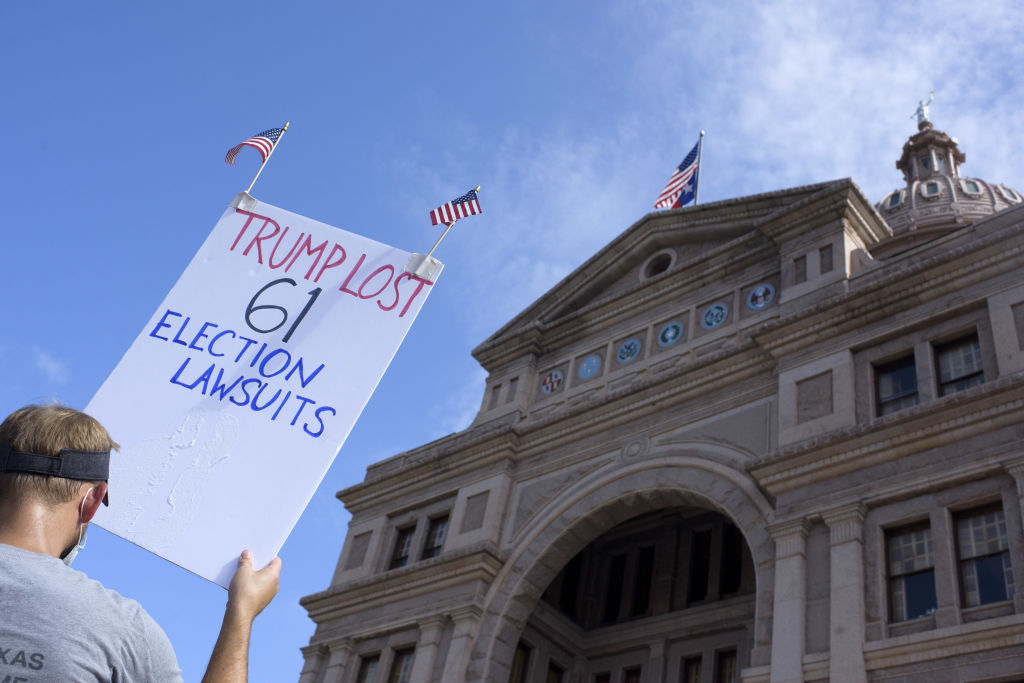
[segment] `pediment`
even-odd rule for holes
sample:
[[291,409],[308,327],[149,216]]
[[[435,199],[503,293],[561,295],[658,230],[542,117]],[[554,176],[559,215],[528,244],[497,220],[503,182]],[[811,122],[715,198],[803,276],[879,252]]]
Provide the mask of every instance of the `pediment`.
[[718,266],[717,273],[742,251],[769,244],[774,238],[775,225],[788,214],[824,195],[844,193],[855,187],[848,179],[706,204],[646,214],[474,350],[474,356],[486,367],[500,356],[506,356],[512,346],[539,344],[543,331],[568,320],[579,319],[581,313],[593,309],[626,305],[631,293],[654,284],[670,274],[690,269],[695,277]]

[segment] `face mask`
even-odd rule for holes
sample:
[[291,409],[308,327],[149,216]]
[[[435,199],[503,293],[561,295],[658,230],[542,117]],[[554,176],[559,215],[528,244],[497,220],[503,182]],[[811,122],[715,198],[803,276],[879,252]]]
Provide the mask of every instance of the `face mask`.
[[[86,547],[86,537],[87,523],[81,523],[81,519],[84,514],[85,499],[83,499],[80,511],[79,535],[78,542],[66,551],[61,557],[66,566],[70,566],[79,552]],[[90,489],[85,496],[87,497],[89,492],[93,489]]]

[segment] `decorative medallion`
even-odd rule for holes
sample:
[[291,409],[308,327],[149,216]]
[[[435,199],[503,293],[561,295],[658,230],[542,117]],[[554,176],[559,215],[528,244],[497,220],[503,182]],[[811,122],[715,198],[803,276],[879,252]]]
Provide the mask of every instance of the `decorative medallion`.
[[637,338],[632,338],[622,343],[617,352],[617,358],[620,363],[628,363],[637,357],[641,350],[641,343]]
[[579,378],[584,380],[589,379],[597,375],[601,367],[602,359],[600,355],[592,354],[581,361],[578,368],[578,374]]
[[764,308],[771,303],[774,298],[775,291],[772,285],[768,283],[763,283],[754,287],[749,294],[747,298],[747,304],[750,309],[755,310],[759,310]]
[[683,328],[681,323],[673,321],[667,324],[662,328],[658,335],[658,342],[660,346],[665,347],[672,345],[682,338]]
[[708,307],[705,311],[701,318],[701,323],[703,327],[710,330],[715,328],[724,322],[728,314],[728,306],[722,302],[718,302]]
[[547,374],[542,381],[541,386],[541,391],[545,394],[549,395],[555,392],[559,388],[563,381],[564,377],[562,372],[556,369]]

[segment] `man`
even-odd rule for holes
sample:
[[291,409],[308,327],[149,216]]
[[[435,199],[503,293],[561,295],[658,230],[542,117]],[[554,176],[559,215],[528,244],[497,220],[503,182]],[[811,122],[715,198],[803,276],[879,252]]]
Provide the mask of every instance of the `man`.
[[[61,406],[28,406],[9,415],[0,426],[0,682],[70,681],[155,682],[182,680],[176,657],[164,632],[139,604],[115,593],[68,565],[84,544],[86,527],[101,503],[106,504],[109,456],[118,446],[99,422],[84,413]],[[252,622],[277,592],[281,563],[277,557],[264,569],[254,572],[250,551],[243,551],[229,589],[224,621],[204,679],[205,683],[247,681],[248,648]]]

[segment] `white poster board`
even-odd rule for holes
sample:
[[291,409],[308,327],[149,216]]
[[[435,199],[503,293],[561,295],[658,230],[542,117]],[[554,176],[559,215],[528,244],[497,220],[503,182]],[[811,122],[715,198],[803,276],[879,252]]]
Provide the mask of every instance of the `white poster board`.
[[258,567],[277,554],[348,435],[431,290],[434,282],[403,272],[409,253],[251,199],[245,209],[229,207],[163,302],[85,410],[105,425],[122,449],[111,457],[110,508],[102,508],[94,520],[105,529],[222,586],[227,586],[242,548],[251,548]]

